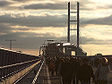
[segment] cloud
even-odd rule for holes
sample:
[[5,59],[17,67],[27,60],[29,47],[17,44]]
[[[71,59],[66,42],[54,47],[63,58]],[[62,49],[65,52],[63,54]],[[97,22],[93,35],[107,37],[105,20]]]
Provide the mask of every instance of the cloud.
[[0,34],[5,34],[11,32],[12,29],[8,24],[0,23]]
[[[59,42],[62,40],[66,40],[66,37],[56,37],[55,34],[47,33],[43,34],[41,33],[25,32],[20,31],[22,32],[13,32],[11,31],[16,29],[11,28],[10,25],[4,24],[1,23],[0,26],[0,32],[1,30],[0,35],[0,45],[5,47],[9,47],[9,43],[4,40],[8,40],[13,39],[17,40],[13,43],[13,47],[15,48],[24,49],[39,49],[40,45],[42,45],[45,40],[52,39],[57,40]],[[106,40],[108,41],[95,39],[94,38],[82,37],[81,35],[80,40],[80,44],[92,44],[101,45],[108,44],[109,41],[109,44],[112,42],[109,40],[110,41]],[[75,43],[76,45],[76,38],[75,40],[76,35],[73,36],[72,34],[71,39],[71,43]],[[1,33],[5,33],[6,34],[1,34]],[[24,30],[24,28],[21,29]]]
[[[80,10],[84,10],[84,11],[96,11],[96,10],[102,10],[103,9],[105,11],[105,10],[110,9],[112,8],[112,6],[106,3],[103,2],[103,3],[100,3],[100,1],[98,2],[94,0],[93,2],[92,0],[78,0],[80,2]],[[100,3],[100,4],[99,3]]]
[[[64,1],[58,0],[59,1],[55,0],[53,1],[47,0],[49,1],[45,0],[40,0],[42,1],[36,0],[11,0],[3,1],[4,0],[0,1],[0,5],[1,7],[5,7],[7,9],[20,9],[21,10],[26,9],[41,10],[39,9],[48,10],[67,10],[67,5],[68,1]],[[99,8],[104,9],[110,8],[112,6],[103,6],[105,5],[101,6],[102,5],[97,6],[96,3],[89,0],[78,0],[80,3],[80,10],[96,10],[96,8],[99,9]],[[74,9],[76,8],[76,2],[75,1],[71,1],[71,8]],[[90,5],[94,6],[95,7],[91,7]],[[13,6],[8,6],[11,4]]]
[[[54,39],[60,42],[62,40],[66,40],[66,37],[56,37],[54,32],[54,34],[52,33],[43,33],[45,34],[40,33],[26,32],[24,32],[24,30],[27,31],[26,28],[22,27],[24,28],[17,29],[19,28],[16,29],[12,28],[9,24],[1,23],[0,24],[0,45],[2,45],[6,47],[10,46],[9,45],[6,41],[5,43],[5,40],[14,39],[17,41],[15,43],[14,41],[14,46],[15,48],[30,49],[36,49],[40,47],[40,45],[42,45],[44,41],[50,39]],[[93,43],[94,45],[94,41],[95,42],[98,40],[91,38],[81,37],[80,39],[80,43],[83,44]],[[76,39],[73,38],[77,36],[71,36],[71,43],[76,43]],[[15,30],[23,30],[19,32],[11,32]]]
[[[48,10],[67,10],[68,7],[67,6],[68,2],[59,2],[57,3],[40,3],[27,5],[24,6],[24,9],[28,9],[41,10],[39,9]],[[84,2],[83,1],[81,5],[80,3],[80,10],[92,10],[89,8],[87,8],[85,4],[82,4],[86,2]],[[76,4],[72,4],[71,2],[71,9],[76,9]]]
[[24,9],[46,9],[59,10],[67,9],[67,2],[66,4],[62,3],[39,3],[37,4],[33,4],[24,6]]
[[28,0],[26,0],[14,0],[12,1],[24,2]]
[[0,7],[3,7],[8,6],[12,3],[9,1],[7,1],[3,0],[5,1],[0,1]]
[[[15,33],[9,33],[4,35],[0,35],[0,42],[1,40],[0,44],[3,45],[7,46],[8,48],[8,43],[4,42],[7,38],[7,40],[11,39],[15,39],[16,41],[15,43],[14,41],[14,46],[15,48],[30,49],[39,49],[40,45],[42,45],[44,41],[50,39],[54,39],[59,41],[64,40],[66,40],[66,37],[59,37],[59,38],[54,36],[50,36],[52,35],[48,33],[44,34],[31,33],[25,32],[17,32]],[[81,36],[82,43],[80,44],[86,44],[91,42],[89,41],[92,41],[96,39],[91,39],[91,40],[88,38],[82,38]],[[72,43],[76,43],[76,40],[73,39],[74,36],[72,36],[72,40],[73,38]]]
[[35,1],[37,0],[10,0],[12,1],[23,2]]
[[66,26],[65,23],[66,20],[64,20],[68,17],[65,15],[52,15],[38,16],[32,16],[30,15],[26,17],[24,16],[20,17],[22,16],[16,16],[8,14],[0,16],[0,23],[8,23],[12,25],[19,25],[23,26],[36,27],[65,27]]
[[19,32],[13,33],[14,32],[3,35],[0,35],[0,44],[8,47],[8,43],[4,42],[6,38],[7,40],[10,39],[14,39],[17,41],[14,43],[14,47],[17,48],[19,48],[22,49],[20,48],[25,49],[39,49],[40,45],[42,45],[44,41],[44,40],[56,38],[57,37],[54,37],[47,33],[48,34],[43,34],[39,33],[41,34],[35,33],[23,32]]
[[112,25],[112,15],[109,16],[101,18],[92,19],[88,20],[86,18],[85,22],[84,19],[81,23],[84,25],[92,24],[99,25]]

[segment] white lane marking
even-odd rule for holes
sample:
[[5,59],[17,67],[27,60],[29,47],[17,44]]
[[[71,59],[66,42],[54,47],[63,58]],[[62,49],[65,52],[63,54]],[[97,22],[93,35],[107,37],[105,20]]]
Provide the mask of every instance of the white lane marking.
[[36,75],[32,83],[33,84],[35,84],[40,72],[44,63],[44,60],[39,69],[39,70]]

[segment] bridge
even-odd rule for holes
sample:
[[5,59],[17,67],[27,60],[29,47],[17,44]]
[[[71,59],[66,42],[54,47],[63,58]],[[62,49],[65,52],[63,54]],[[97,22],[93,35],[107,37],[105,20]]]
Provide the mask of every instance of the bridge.
[[[40,58],[42,57],[32,55],[24,54],[23,54],[20,52],[18,52],[11,50],[1,48],[0,51],[0,84],[52,84],[52,81],[51,83],[49,72],[48,67],[45,62],[45,59]],[[60,81],[59,78],[59,76],[57,80],[58,82]]]
[[[55,74],[55,75],[50,74],[48,65],[47,64],[47,60],[43,59],[41,58],[43,57],[35,56],[31,55],[23,54],[19,52],[14,51],[5,49],[0,49],[0,84],[63,84],[62,81],[62,79],[60,75],[56,75],[56,71]],[[101,57],[99,56],[88,56],[89,59],[92,60],[96,58],[97,57]],[[112,72],[111,72],[108,74],[109,78],[112,78]],[[106,58],[110,59],[112,57],[111,55]],[[95,84],[92,82],[91,80],[91,84]],[[106,57],[105,54],[103,57]],[[109,80],[112,81],[112,79]]]

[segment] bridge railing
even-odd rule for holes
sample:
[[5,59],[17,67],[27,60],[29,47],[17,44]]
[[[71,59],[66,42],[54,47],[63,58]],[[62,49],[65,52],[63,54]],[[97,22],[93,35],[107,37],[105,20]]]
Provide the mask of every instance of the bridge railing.
[[31,55],[23,54],[16,52],[3,49],[0,49],[0,80],[1,80],[13,75],[18,72],[30,66],[38,61],[39,61],[39,57]]

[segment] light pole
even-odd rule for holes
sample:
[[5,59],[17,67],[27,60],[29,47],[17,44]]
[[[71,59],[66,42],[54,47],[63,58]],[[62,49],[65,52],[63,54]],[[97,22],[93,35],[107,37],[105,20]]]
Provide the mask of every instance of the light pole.
[[10,50],[12,50],[12,42],[17,40],[6,40],[4,41],[9,41],[10,43]]

